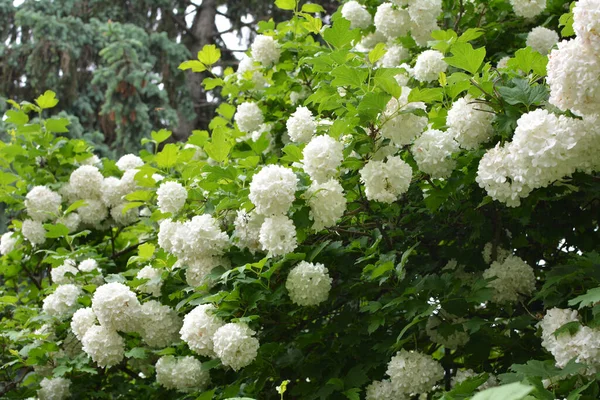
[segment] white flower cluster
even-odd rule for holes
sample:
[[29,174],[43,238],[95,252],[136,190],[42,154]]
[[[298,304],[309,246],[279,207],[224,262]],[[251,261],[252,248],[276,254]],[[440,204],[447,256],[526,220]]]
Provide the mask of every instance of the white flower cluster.
[[[476,377],[481,375],[470,369],[461,369],[456,371],[456,375],[451,379],[451,383],[452,387],[453,387],[461,383],[470,378]],[[498,385],[498,380],[493,374],[489,374],[488,380],[478,387],[478,390],[484,390]]]
[[600,3],[596,0],[579,0],[576,4],[573,10],[573,27],[576,33],[577,37],[583,41],[585,45],[596,49],[596,54],[600,53]]
[[263,249],[269,252],[274,256],[278,256],[287,254],[293,252],[297,246],[296,229],[291,219],[285,215],[277,215],[275,216],[267,217],[261,227],[259,233],[259,241]]
[[163,283],[161,279],[161,270],[154,268],[150,265],[147,265],[139,271],[136,275],[136,279],[148,279],[148,281],[140,285],[137,289],[141,292],[150,294],[155,297],[159,297],[161,293],[161,289]]
[[24,238],[30,242],[34,246],[36,246],[44,244],[46,240],[46,231],[41,222],[29,219],[27,219],[22,222],[21,232]]
[[306,107],[300,106],[291,115],[286,122],[287,131],[290,138],[293,142],[304,143],[309,142],[316,131],[317,124],[315,118],[310,110]]
[[94,325],[87,330],[81,340],[84,352],[90,356],[100,367],[107,368],[119,363],[124,359],[125,345],[124,339],[115,331],[102,325]]
[[178,332],[182,325],[181,319],[173,309],[155,300],[152,300],[145,303],[141,306],[142,319],[141,328],[141,335],[143,340],[151,347],[164,347],[170,345],[178,340]]
[[91,272],[99,269],[97,261],[93,259],[88,259],[81,261],[78,266],[78,269],[83,272]]
[[97,320],[93,310],[89,307],[77,310],[73,315],[70,326],[73,333],[76,337],[78,339],[81,341],[90,328],[97,324]]
[[143,166],[144,164],[143,160],[139,157],[133,154],[128,154],[121,157],[116,163],[117,168],[124,172],[128,170],[133,170]]
[[572,335],[568,332],[561,333],[557,337],[554,332],[564,325],[571,322],[579,322],[579,317],[576,310],[554,308],[547,311],[545,316],[539,324],[542,330],[542,346],[548,350],[554,357],[558,368],[564,368],[569,361],[574,358],[576,362],[586,365],[587,367],[586,373],[590,375],[595,374],[600,368],[600,330],[596,328],[590,328],[586,326],[580,326],[576,333]]
[[417,57],[413,72],[415,79],[421,82],[431,82],[437,80],[440,73],[447,70],[448,65],[444,60],[444,55],[440,52],[436,50],[426,50]]
[[483,272],[483,279],[494,279],[489,284],[494,291],[493,300],[497,304],[510,303],[515,303],[524,296],[529,296],[534,292],[536,279],[534,273],[533,268],[520,258],[511,254],[502,262],[494,261],[488,269]]
[[262,35],[258,35],[255,39],[251,46],[252,59],[262,64],[263,66],[268,67],[278,61],[280,57],[280,50],[278,45],[274,38],[269,36]]
[[57,267],[52,269],[50,273],[53,283],[61,285],[61,284],[72,283],[73,279],[65,274],[69,273],[75,276],[79,272],[74,261],[70,259],[66,259],[63,264]]
[[210,357],[215,357],[216,353],[214,351],[213,338],[216,331],[225,324],[212,312],[216,309],[211,303],[197,306],[184,317],[183,324],[180,331],[181,339],[186,342],[190,349],[200,355]]
[[202,365],[200,361],[191,356],[177,358],[171,355],[160,357],[155,366],[156,370],[156,381],[161,385],[168,389],[175,389],[182,392],[189,392],[202,389],[207,386],[210,381],[210,376],[208,371],[202,370]]
[[544,55],[548,54],[553,47],[558,43],[559,39],[558,34],[554,31],[544,27],[539,26],[534,28],[527,36],[526,45],[530,47],[534,50]]
[[412,168],[398,156],[388,157],[386,162],[370,160],[360,171],[361,181],[365,186],[365,193],[368,200],[391,203],[397,200],[399,196],[408,191],[412,177]]
[[463,346],[468,342],[470,338],[468,334],[464,329],[462,323],[466,320],[455,318],[448,318],[446,322],[452,324],[455,329],[451,334],[446,335],[438,330],[439,326],[445,321],[439,315],[433,315],[429,317],[426,326],[426,330],[427,334],[431,340],[436,343],[441,344],[446,348],[451,349],[456,349]]
[[338,220],[342,217],[346,209],[346,205],[347,201],[344,195],[343,189],[338,180],[332,179],[322,184],[313,182],[306,192],[307,203],[310,207],[310,217],[313,221],[312,230],[319,231],[324,228],[334,226]]
[[286,214],[295,198],[295,193],[297,189],[298,179],[291,169],[275,165],[267,165],[255,174],[250,185],[250,190],[249,199],[255,205],[257,213],[264,215],[277,215]]
[[492,122],[494,121],[495,115],[492,108],[485,104],[478,102],[469,95],[455,101],[452,106],[448,111],[447,120],[448,129],[453,135],[460,146],[468,150],[472,150],[491,139],[493,132]]
[[411,151],[420,171],[430,175],[433,178],[446,178],[451,175],[456,166],[456,161],[452,159],[452,154],[459,151],[459,144],[454,140],[452,132],[432,129],[429,129],[414,141]]
[[318,183],[323,183],[337,175],[337,171],[343,160],[343,144],[329,136],[325,135],[313,137],[303,150],[303,170],[310,176],[312,180]]
[[444,374],[444,370],[441,365],[430,357],[421,353],[414,351],[407,351],[403,349],[397,353],[388,364],[387,374],[395,391],[402,395],[412,395],[424,393],[431,391],[436,382],[443,378]]
[[17,236],[12,232],[5,232],[0,238],[0,255],[5,255],[13,251],[15,247],[18,240]]
[[238,82],[248,77],[254,84],[254,90],[261,90],[265,88],[267,84],[266,79],[255,64],[254,59],[250,57],[244,57],[239,63],[237,71]]
[[410,52],[405,48],[401,45],[397,44],[388,44],[386,47],[386,52],[385,54],[378,63],[381,67],[388,68],[396,68],[400,66],[402,62],[410,57]]
[[157,201],[160,212],[169,213],[175,214],[181,210],[185,204],[188,194],[186,189],[178,182],[168,181],[169,182],[162,183],[157,190]]
[[392,97],[386,106],[386,108],[382,114],[382,122],[380,131],[383,137],[391,140],[394,145],[403,146],[411,143],[413,139],[423,132],[427,125],[429,119],[425,116],[420,116],[413,113],[416,110],[426,110],[426,105],[422,102],[409,102],[408,97],[411,91],[409,87],[402,87],[401,97],[397,99]]
[[546,0],[510,0],[510,2],[516,15],[521,17],[528,18],[534,18],[546,9]]
[[376,13],[374,17],[374,22],[377,32],[379,32],[389,39],[396,39],[396,38],[407,34],[410,26],[409,23],[410,17],[407,10],[395,7],[392,3],[383,3],[378,6]]
[[506,259],[506,258],[512,254],[509,250],[506,250],[500,246],[496,246],[496,258],[492,261],[492,256],[493,244],[490,242],[486,243],[482,252],[482,257],[486,264],[491,264],[494,260],[502,264]]
[[69,180],[69,190],[79,198],[86,199],[100,199],[102,194],[101,189],[104,178],[98,169],[93,166],[85,165],[80,167],[73,171]]
[[112,282],[103,285],[97,288],[92,298],[92,308],[100,324],[104,327],[115,331],[130,332],[139,331],[140,324],[141,306],[135,294],[126,285],[116,282]]
[[60,377],[54,378],[45,378],[41,380],[40,387],[41,387],[37,392],[39,400],[62,400],[66,399],[70,397],[70,389],[71,381],[68,379]]
[[54,292],[46,297],[43,301],[43,311],[49,315],[61,319],[65,319],[73,314],[78,307],[77,300],[82,293],[80,288],[72,284],[65,284],[63,285],[59,285]]
[[375,381],[368,385],[366,389],[366,400],[407,400],[411,397],[403,394],[398,394],[390,380],[384,380],[382,381]]
[[327,300],[331,288],[332,278],[328,275],[328,271],[323,264],[317,263],[310,263],[302,260],[298,265],[293,268],[288,275],[285,286],[293,303],[303,306],[310,306],[317,305]]
[[256,333],[244,323],[228,323],[218,328],[213,337],[214,350],[216,354],[220,359],[223,364],[230,367],[236,371],[250,364],[257,356],[259,345],[259,341],[253,335]]
[[368,11],[361,4],[356,1],[352,0],[344,4],[341,10],[341,15],[351,23],[350,28],[353,29],[357,28],[362,29],[368,28],[372,22],[372,17]]
[[252,102],[244,102],[238,106],[234,119],[237,124],[240,131],[247,133],[251,133],[257,130],[262,125],[264,121],[264,117],[262,112],[256,103]]
[[224,257],[207,257],[190,261],[187,266],[186,275],[186,280],[189,286],[196,287],[208,284],[209,288],[214,284],[209,279],[209,275],[214,268],[220,266],[224,267],[228,269],[231,267],[229,260]]
[[384,35],[389,39],[395,39],[406,34],[410,31],[411,35],[420,46],[425,46],[430,38],[431,32],[438,29],[437,20],[442,11],[442,4],[441,0],[396,0],[392,3],[383,3],[377,9],[374,19],[376,30]]
[[259,238],[260,229],[264,221],[265,217],[253,210],[249,213],[244,210],[239,210],[234,222],[235,230],[235,236],[238,240],[238,246],[241,248],[248,248],[253,254],[257,251],[261,249]]
[[43,222],[54,219],[58,217],[62,201],[62,197],[57,193],[44,186],[35,186],[26,195],[24,203],[28,214],[33,220]]

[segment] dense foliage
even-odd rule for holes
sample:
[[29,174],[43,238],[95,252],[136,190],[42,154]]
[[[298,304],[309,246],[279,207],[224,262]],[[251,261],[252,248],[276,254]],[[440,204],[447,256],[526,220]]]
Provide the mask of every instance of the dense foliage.
[[320,5],[278,0],[274,3],[290,17],[284,22],[262,21],[249,53],[237,70],[216,68],[222,54],[215,45],[205,45],[194,60],[184,61],[178,68],[212,75],[203,80],[204,90],[218,90],[227,101],[220,104],[208,130],[195,130],[186,143],[168,143],[172,132],[158,128],[141,141],[151,149],[112,160],[97,157],[88,141],[65,136],[70,120],[52,112],[60,100],[49,90],[33,102],[11,102],[4,121],[9,140],[0,144],[0,199],[14,214],[9,230],[0,240],[1,391],[3,398],[63,399],[67,398],[296,399],[596,399],[600,393],[600,257],[598,220],[600,204],[600,129],[597,121],[600,108],[600,0],[583,0],[573,3],[539,0],[346,2],[329,20]]

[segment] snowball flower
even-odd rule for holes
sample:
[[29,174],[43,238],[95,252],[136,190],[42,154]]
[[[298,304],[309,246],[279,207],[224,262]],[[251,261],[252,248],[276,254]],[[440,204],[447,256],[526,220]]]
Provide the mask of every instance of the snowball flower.
[[116,282],[111,282],[103,285],[97,288],[92,299],[92,308],[98,319],[101,325],[113,330],[125,332],[134,332],[138,330],[139,326],[139,318],[141,314],[141,306],[135,294],[126,285]]
[[309,141],[316,132],[317,123],[311,111],[306,107],[300,105],[291,116],[287,119],[286,125],[289,137],[294,142],[304,143]]
[[502,57],[498,62],[496,68],[498,69],[502,69],[507,68],[508,64],[508,60],[509,61],[511,57],[509,56],[504,56],[506,57]]
[[147,282],[138,286],[138,290],[144,293],[151,294],[152,296],[159,297],[161,293],[161,288],[163,283],[161,279],[161,271],[149,265],[147,265],[138,272],[136,276],[137,279],[148,279]]
[[361,4],[356,1],[349,1],[343,5],[341,10],[342,16],[346,19],[351,22],[350,28],[353,29],[357,28],[362,29],[368,28],[372,22],[372,18],[370,14]]
[[410,398],[402,394],[397,393],[393,385],[390,380],[384,380],[382,381],[375,381],[368,385],[366,389],[366,400],[407,400]]
[[298,179],[291,169],[275,165],[267,165],[254,175],[250,185],[250,190],[249,199],[255,205],[257,213],[265,215],[286,214],[294,200],[297,187]]
[[96,260],[92,259],[87,259],[82,261],[81,261],[79,265],[78,264],[78,269],[83,272],[91,272],[98,269],[98,264]]
[[[470,378],[476,377],[481,375],[470,369],[461,369],[456,371],[456,375],[451,379],[451,383],[452,387],[453,387],[461,383]],[[485,390],[491,387],[497,386],[498,382],[497,378],[493,374],[489,374],[488,380],[479,386],[477,390]]]
[[81,222],[81,218],[77,212],[71,212],[65,216],[63,216],[56,220],[57,225],[58,224],[62,224],[66,226],[70,233],[76,232]]
[[524,296],[528,296],[532,294],[535,289],[535,277],[533,269],[527,263],[517,256],[511,255],[502,263],[497,261],[493,262],[489,268],[483,272],[483,279],[493,279],[488,285],[494,290],[493,301],[500,304],[507,303],[514,303]]
[[5,255],[13,251],[18,240],[18,239],[14,233],[15,232],[5,232],[0,238],[0,255]]
[[179,183],[170,181],[161,184],[157,191],[158,203],[159,210],[164,213],[170,213],[175,214],[182,209],[185,204],[188,194],[186,189]]
[[547,69],[548,73],[547,82],[550,88],[550,95],[549,102],[564,111],[569,109],[578,115],[597,114],[600,107],[600,68],[600,59],[596,50],[585,45],[581,39],[577,38],[569,41],[562,41],[558,43],[558,49],[554,49],[550,54]]
[[600,2],[597,0],[578,0],[573,10],[573,29],[575,30],[577,37],[581,39],[586,45],[595,49],[596,53],[600,52]]
[[266,218],[259,232],[259,241],[263,249],[264,250],[270,252],[273,257],[287,254],[293,252],[297,245],[296,230],[293,221],[285,215],[279,215]]
[[218,328],[213,337],[214,351],[221,360],[224,365],[229,366],[236,371],[250,364],[256,358],[259,346],[259,340],[252,336],[256,333],[244,323],[229,323]]
[[213,349],[213,337],[216,331],[225,324],[213,312],[216,308],[211,304],[205,304],[197,306],[184,317],[183,324],[180,331],[181,338],[189,347],[193,351],[202,356],[213,357],[216,355]]
[[60,377],[54,378],[43,378],[40,384],[40,388],[37,393],[39,400],[62,400],[66,399],[70,397],[70,387],[71,381],[68,379]]
[[96,325],[97,321],[96,317],[93,310],[89,307],[77,310],[73,315],[72,320],[70,325],[72,333],[81,341],[83,337],[92,326]]
[[238,247],[242,249],[247,248],[253,254],[261,248],[259,240],[259,235],[260,229],[264,221],[264,217],[253,210],[249,213],[244,210],[239,210],[234,221],[235,232],[235,236],[238,240]]
[[395,39],[408,33],[409,25],[409,15],[406,9],[395,8],[392,3],[384,3],[378,6],[376,13],[374,17],[374,22],[377,32],[379,32],[389,39]]
[[124,359],[125,343],[122,337],[115,331],[105,326],[98,325],[94,325],[87,330],[81,341],[84,352],[89,355],[94,362],[100,367],[107,368],[119,363]]
[[326,227],[334,226],[338,220],[342,217],[346,209],[346,199],[341,185],[336,179],[332,179],[322,184],[313,182],[305,194],[307,202],[310,207],[310,218],[314,221],[312,230],[319,231]]
[[440,73],[446,71],[448,66],[444,60],[444,55],[440,52],[436,50],[427,50],[418,55],[414,68],[414,78],[421,82],[431,82],[437,80]]
[[558,348],[565,345],[563,338],[567,335],[561,335],[557,337],[554,334],[556,330],[570,322],[579,322],[579,317],[577,311],[569,309],[552,308],[552,309],[547,310],[545,315],[541,322],[537,325],[542,329],[542,346],[553,354],[557,352]]
[[50,273],[53,283],[58,284],[72,283],[73,278],[65,274],[69,273],[75,276],[79,272],[77,268],[75,268],[76,263],[70,259],[66,259],[63,264],[59,266],[52,269]]
[[228,268],[230,267],[230,263],[226,258],[220,257],[206,257],[197,259],[190,261],[186,271],[186,281],[189,286],[194,287],[202,286],[206,284],[211,288],[214,284],[209,279],[209,275],[214,268],[221,266]]
[[155,366],[156,370],[156,382],[168,389],[175,389],[182,392],[190,392],[200,390],[208,385],[210,381],[210,373],[206,370],[202,370],[202,365],[200,361],[191,356],[177,358],[171,355],[160,357]]
[[260,63],[264,66],[267,67],[275,63],[279,60],[280,54],[280,50],[278,45],[276,41],[272,37],[263,35],[258,35],[255,39],[251,46],[252,59]]
[[27,194],[24,202],[28,215],[34,220],[43,222],[54,219],[58,216],[62,200],[61,196],[58,193],[54,192],[45,186],[34,186]]
[[510,2],[516,15],[521,17],[528,18],[534,18],[546,9],[546,0],[510,0]]
[[41,222],[28,219],[22,222],[21,232],[24,238],[31,242],[32,246],[42,245],[46,240],[46,231]]
[[81,289],[73,284],[67,284],[63,285],[59,285],[54,292],[46,297],[43,302],[43,311],[49,315],[60,319],[64,319],[72,315],[76,310],[78,306],[77,300],[81,294]]
[[139,157],[133,154],[128,154],[121,157],[116,163],[117,168],[123,172],[128,170],[140,168],[144,165],[144,161]]
[[492,108],[487,105],[478,102],[468,95],[455,101],[452,106],[448,111],[447,120],[448,131],[451,132],[457,142],[464,148],[470,150],[477,148],[482,143],[489,141],[493,134],[493,130],[492,123],[495,117]]
[[429,175],[433,178],[446,178],[451,175],[456,166],[456,161],[452,159],[452,154],[459,151],[459,145],[454,139],[451,132],[431,129],[429,129],[416,139],[411,149],[414,158],[417,163],[419,170]]
[[261,124],[263,124],[264,120],[263,114],[257,104],[253,102],[244,102],[238,106],[234,119],[241,132],[250,133],[258,129]]
[[[439,315],[433,315],[429,317],[426,326],[426,330],[427,334],[431,340],[436,343],[441,344],[446,348],[451,349],[456,349],[463,346],[468,342],[470,338],[467,332],[465,332],[462,322],[465,322],[462,319],[452,318],[448,321],[444,321]],[[439,332],[438,327],[445,323],[451,325],[455,330],[450,333],[446,334],[448,332]]]
[[436,382],[443,378],[444,374],[444,370],[440,364],[429,356],[418,352],[412,351],[409,352],[403,349],[397,353],[388,364],[387,373],[395,390],[400,393],[412,395],[431,391]]
[[216,219],[207,214],[195,216],[190,220],[176,227],[173,239],[171,239],[173,246],[172,252],[183,261],[187,262],[201,258],[221,255],[229,245],[229,239],[226,233],[221,230]]
[[112,218],[117,226],[126,226],[130,225],[134,223],[138,220],[139,214],[139,210],[137,207],[129,208],[124,213],[125,207],[129,204],[125,202],[115,206],[111,209],[110,214]]
[[107,177],[103,180],[101,188],[102,194],[101,196],[102,200],[107,207],[111,207],[124,202],[123,197],[126,193],[124,189],[124,185],[122,184],[121,179],[114,177]]
[[96,166],[84,165],[81,166],[71,173],[69,181],[70,186],[69,190],[76,194],[77,198],[88,199],[97,199],[101,198],[101,189],[104,178]]
[[492,261],[492,256],[493,244],[490,242],[486,243],[482,252],[482,256],[486,264],[490,264],[495,261],[502,263],[506,260],[506,258],[512,254],[509,250],[506,250],[500,246],[496,246],[496,258]]
[[544,27],[539,26],[534,28],[527,36],[526,45],[530,47],[534,50],[544,55],[548,54],[553,47],[558,43],[559,39],[558,34],[554,31]]
[[385,68],[395,68],[399,66],[403,60],[410,58],[410,54],[408,50],[401,45],[397,44],[388,44],[386,53],[379,62],[380,65]]
[[141,335],[143,340],[151,347],[165,347],[170,345],[178,340],[178,332],[181,327],[182,323],[181,319],[173,309],[154,300],[150,300],[141,306],[142,318],[142,324]]
[[382,114],[382,121],[380,130],[383,137],[389,139],[397,146],[403,146],[411,143],[413,139],[423,132],[427,125],[429,119],[425,116],[421,116],[411,112],[418,110],[425,111],[426,107],[425,103],[421,102],[409,102],[408,97],[410,93],[411,89],[407,87],[402,87],[401,96],[397,99],[392,97],[387,104],[386,108]]
[[313,306],[327,300],[331,288],[332,278],[328,275],[328,271],[323,264],[317,263],[309,263],[305,261],[301,261],[298,265],[293,268],[288,275],[285,286],[288,291],[291,300],[296,304],[303,306]]
[[86,204],[78,208],[77,211],[79,215],[82,222],[87,224],[96,225],[105,220],[108,215],[108,209],[102,201],[94,199],[86,199],[85,202]]
[[306,146],[303,151],[303,169],[311,178],[315,182],[322,183],[335,176],[338,168],[341,164],[343,159],[343,144],[329,136],[315,136]]
[[183,224],[180,222],[173,222],[170,218],[161,221],[159,225],[158,239],[158,243],[160,247],[169,252],[174,252],[174,246],[175,236],[178,230],[182,229]]
[[408,191],[412,177],[412,170],[410,166],[399,157],[388,157],[386,162],[370,160],[359,172],[361,181],[365,186],[365,193],[368,200],[387,203],[391,203],[397,200],[399,196]]

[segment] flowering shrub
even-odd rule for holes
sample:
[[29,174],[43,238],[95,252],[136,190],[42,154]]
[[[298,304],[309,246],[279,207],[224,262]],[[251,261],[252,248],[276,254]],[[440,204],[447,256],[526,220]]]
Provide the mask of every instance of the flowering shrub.
[[194,131],[186,143],[171,143],[166,129],[153,133],[141,143],[149,148],[114,161],[97,157],[87,142],[62,138],[69,121],[51,114],[58,101],[50,90],[32,102],[14,103],[6,114],[7,140],[0,145],[0,197],[13,220],[0,241],[1,397],[52,399],[80,398],[297,399],[598,399],[600,358],[600,240],[598,227],[600,182],[600,71],[599,0],[582,0],[571,7],[562,1],[349,1],[328,18],[319,5],[277,0],[275,5],[289,12],[290,21],[259,21],[259,33],[238,70],[213,68],[221,54],[210,44],[179,68],[215,72],[203,82],[206,90],[219,90],[228,101],[220,105],[208,131]]

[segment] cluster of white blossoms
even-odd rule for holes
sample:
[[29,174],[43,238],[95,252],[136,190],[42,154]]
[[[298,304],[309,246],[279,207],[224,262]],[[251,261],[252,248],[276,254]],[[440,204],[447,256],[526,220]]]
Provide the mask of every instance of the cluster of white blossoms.
[[97,363],[100,367],[108,368],[119,363],[123,360],[125,351],[125,341],[116,331],[101,325],[92,325],[85,333],[81,340],[83,351],[90,356],[93,361]]
[[573,29],[575,30],[577,37],[583,41],[586,46],[590,46],[596,49],[596,52],[600,51],[600,2],[597,0],[579,0],[576,4],[573,10]]
[[72,281],[72,278],[65,274],[69,273],[75,276],[79,272],[74,261],[70,259],[66,259],[61,265],[52,269],[50,273],[53,283],[59,284],[59,285],[73,282]]
[[446,72],[448,65],[444,60],[444,56],[440,51],[434,50],[426,50],[418,56],[413,70],[414,78],[421,82],[431,82],[437,80],[441,72]]
[[216,353],[214,351],[213,338],[217,330],[224,325],[220,318],[213,314],[215,307],[211,304],[198,305],[184,317],[183,324],[180,331],[181,339],[185,342],[191,350],[202,356],[215,357]]
[[29,219],[27,219],[22,222],[21,232],[24,238],[30,242],[34,246],[36,246],[44,244],[46,240],[46,231],[41,222]]
[[90,328],[97,324],[97,320],[93,310],[89,307],[78,309],[75,313],[74,313],[70,324],[71,330],[78,340],[82,340],[84,336]]
[[321,135],[313,138],[306,146],[303,151],[303,169],[311,178],[314,182],[323,183],[337,175],[338,169],[343,160],[343,144],[331,137],[326,135]]
[[391,44],[388,43],[385,54],[378,63],[381,67],[388,68],[395,68],[401,65],[402,61],[406,60],[410,58],[410,52],[405,48],[402,45],[393,43]]
[[451,175],[456,166],[456,161],[452,158],[452,154],[459,151],[459,144],[454,139],[452,132],[432,129],[429,129],[414,141],[411,151],[420,171],[424,172],[434,178],[446,178]]
[[295,227],[292,220],[286,215],[277,215],[275,216],[267,217],[261,226],[259,233],[259,241],[263,249],[269,252],[274,256],[278,256],[287,254],[293,252],[297,246],[296,228]]
[[350,28],[353,29],[357,28],[362,29],[368,28],[372,22],[372,17],[370,13],[365,9],[365,7],[356,1],[353,0],[346,3],[342,6],[341,12],[342,16],[346,19],[351,22]]
[[140,270],[136,275],[136,278],[141,279],[148,279],[148,282],[139,285],[137,289],[141,292],[150,294],[155,297],[159,297],[161,293],[161,288],[163,283],[161,280],[161,270],[154,268],[150,265],[147,265]]
[[408,97],[411,90],[409,87],[402,87],[401,96],[397,99],[392,97],[386,106],[386,108],[382,114],[382,121],[380,131],[382,136],[389,139],[397,146],[403,146],[411,143],[415,137],[422,133],[427,126],[428,120],[427,116],[420,116],[413,113],[413,111],[418,110],[425,111],[426,105],[422,102],[409,102]]
[[331,288],[332,278],[329,276],[327,268],[322,264],[318,263],[310,263],[302,260],[298,265],[293,268],[288,275],[285,286],[293,303],[303,306],[310,306],[317,305],[327,300]]
[[128,170],[136,169],[142,167],[144,164],[143,160],[139,157],[133,154],[128,154],[121,157],[116,163],[118,169],[124,172]]
[[564,325],[571,322],[579,322],[579,317],[577,311],[569,309],[564,309],[554,308],[547,311],[539,325],[542,330],[542,346],[554,356],[557,367],[564,368],[570,360],[575,359],[576,362],[586,365],[586,373],[590,375],[595,374],[600,368],[600,330],[596,328],[592,328],[585,326],[580,326],[578,330],[573,334],[565,332],[555,336],[555,332]]
[[259,35],[255,37],[254,41],[251,46],[252,59],[262,64],[263,66],[268,67],[275,63],[279,60],[281,51],[280,53],[279,45],[273,37],[263,35]]
[[26,195],[24,203],[28,214],[33,220],[43,222],[54,219],[58,217],[62,201],[62,197],[57,193],[44,186],[35,186]]
[[218,257],[207,257],[193,260],[188,262],[186,272],[186,281],[188,285],[195,288],[206,284],[209,288],[213,286],[214,282],[210,280],[210,274],[213,269],[219,266],[229,269],[231,265],[229,261],[226,257]]
[[510,2],[516,15],[521,17],[528,18],[534,18],[546,9],[546,0],[510,0]]
[[383,3],[378,6],[376,13],[374,17],[374,22],[377,32],[379,32],[389,39],[394,39],[407,34],[410,26],[409,21],[410,17],[406,9],[399,8],[390,3]]
[[388,38],[392,40],[405,35],[410,31],[411,35],[417,43],[422,46],[426,45],[427,41],[431,39],[431,33],[439,28],[437,22],[437,18],[442,12],[442,0],[396,0],[391,3],[383,3],[377,9],[374,19],[376,30]]
[[429,356],[415,351],[407,351],[403,349],[394,356],[388,364],[386,373],[390,378],[391,383],[394,390],[398,395],[415,395],[429,392],[439,380],[443,378],[444,374],[444,370],[440,364]]
[[527,36],[526,45],[530,47],[534,50],[544,55],[548,54],[553,47],[558,43],[559,39],[558,34],[554,31],[544,27],[539,26],[534,28]]
[[[267,82],[264,76],[260,71],[259,67],[255,65],[254,59],[250,57],[244,57],[239,63],[237,71],[237,78],[239,82],[244,79],[248,79],[252,81],[254,85],[254,90],[262,90],[267,86]],[[224,78],[227,80],[228,77]]]
[[476,149],[481,144],[490,140],[493,133],[493,123],[495,116],[492,108],[485,104],[477,101],[468,95],[455,101],[452,106],[448,111],[447,120],[448,131],[452,134],[461,147],[470,150]]
[[45,378],[41,380],[40,387],[41,387],[37,392],[39,400],[64,400],[70,397],[70,389],[71,381],[68,379],[60,377],[54,378]]
[[92,308],[100,324],[105,327],[116,331],[129,332],[139,331],[141,310],[141,306],[135,294],[126,285],[116,282],[111,282],[97,288],[92,297]]
[[156,370],[156,381],[161,385],[168,389],[175,389],[182,392],[189,392],[202,389],[208,385],[210,381],[210,376],[208,371],[202,370],[202,365],[200,361],[191,356],[177,358],[171,355],[160,357],[155,366]]
[[250,364],[257,356],[259,345],[259,341],[253,335],[256,333],[244,323],[228,323],[218,328],[213,337],[213,347],[214,351],[224,365],[228,366],[236,371]]
[[234,222],[235,232],[234,236],[237,238],[239,248],[246,248],[253,254],[261,249],[259,238],[260,229],[264,221],[265,217],[255,211],[247,212],[244,210],[239,210],[237,213],[236,218]]
[[366,400],[408,400],[410,396],[402,394],[397,393],[394,386],[390,380],[384,380],[382,381],[375,381],[368,385],[366,389]]
[[313,182],[306,192],[305,196],[310,207],[309,217],[313,220],[312,230],[319,231],[324,228],[334,226],[343,215],[346,210],[347,201],[341,185],[339,181],[335,179],[331,179],[321,184]]
[[65,284],[63,285],[59,285],[54,292],[46,297],[43,301],[43,311],[47,314],[62,320],[71,316],[78,308],[78,299],[82,292],[80,288],[73,284]]
[[249,199],[255,205],[257,213],[264,215],[277,215],[286,214],[295,198],[295,193],[297,189],[298,179],[291,169],[275,165],[267,165],[254,175],[250,185],[250,190]]
[[361,181],[365,186],[365,193],[368,200],[378,201],[385,203],[391,203],[397,200],[399,196],[408,191],[412,177],[412,170],[410,166],[398,156],[389,156],[385,162],[381,161],[370,160],[360,171]]
[[168,182],[162,183],[157,190],[157,201],[158,207],[161,212],[175,214],[181,210],[185,204],[188,195],[187,191],[179,182],[169,181]]
[[464,329],[462,323],[466,320],[453,317],[447,318],[445,322],[452,324],[455,329],[452,333],[445,335],[445,333],[439,331],[439,326],[445,321],[439,315],[433,315],[429,317],[426,326],[426,331],[431,341],[440,344],[449,349],[456,349],[463,346],[468,342],[470,338],[468,334]]
[[494,290],[493,301],[498,304],[511,303],[516,303],[525,296],[529,296],[534,292],[536,279],[534,273],[533,268],[520,258],[511,254],[502,262],[494,261],[489,268],[483,272],[483,279],[494,279],[488,284]]
[[78,266],[78,269],[83,272],[91,272],[99,269],[98,263],[96,260],[92,259],[88,259],[81,261]]
[[505,249],[500,246],[496,246],[496,252],[495,259],[492,259],[493,243],[490,242],[486,243],[482,252],[482,256],[484,261],[488,265],[495,261],[502,263],[506,260],[506,258],[512,254],[510,251]]
[[302,143],[309,142],[315,133],[316,133],[317,123],[311,111],[307,107],[299,106],[291,115],[286,122],[287,133],[293,142]]
[[17,243],[18,239],[18,237],[13,233],[15,232],[5,232],[0,238],[0,255],[5,255],[13,251]]
[[244,102],[238,106],[235,114],[234,119],[240,131],[247,133],[251,133],[257,130],[262,125],[264,121],[264,117],[262,112],[257,103],[251,102]]
[[178,332],[182,325],[182,320],[173,309],[155,300],[151,300],[141,305],[141,334],[142,338],[149,346],[158,348],[170,345],[179,339]]
[[[452,387],[453,387],[461,383],[470,378],[476,377],[481,375],[470,369],[461,369],[456,371],[456,375],[451,379],[451,383]],[[498,385],[498,380],[493,374],[489,374],[488,380],[479,386],[477,390],[484,390]]]

